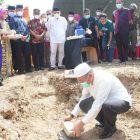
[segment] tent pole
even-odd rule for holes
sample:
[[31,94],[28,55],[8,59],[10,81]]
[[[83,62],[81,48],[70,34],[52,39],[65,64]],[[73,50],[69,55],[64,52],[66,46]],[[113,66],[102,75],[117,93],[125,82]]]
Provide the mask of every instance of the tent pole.
[[85,0],[83,0],[83,12],[85,8]]

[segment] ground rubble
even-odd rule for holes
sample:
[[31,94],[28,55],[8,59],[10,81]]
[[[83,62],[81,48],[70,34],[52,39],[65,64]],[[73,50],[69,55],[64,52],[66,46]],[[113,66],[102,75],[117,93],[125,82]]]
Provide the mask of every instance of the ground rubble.
[[[52,72],[48,72],[46,69],[45,71],[33,72],[34,73],[19,76],[11,77],[4,82],[4,87],[0,88],[0,125],[0,140],[57,140],[57,134],[61,129],[61,123],[64,117],[69,114],[72,109],[78,100],[81,94],[81,88],[76,80],[68,79],[64,79],[63,71],[59,70]],[[135,65],[121,66],[117,65],[109,66],[100,65],[94,68],[99,69],[104,69],[113,73],[122,81],[127,88],[133,99],[133,103],[132,107],[129,112],[118,116],[120,118],[117,122],[118,131],[113,137],[107,140],[138,140],[140,136],[140,126],[139,122],[140,110],[140,73],[140,65]],[[94,128],[94,122],[87,125],[85,129],[85,132],[79,140],[90,140],[94,139],[98,140],[98,136],[102,131]],[[79,120],[82,115],[80,115]]]

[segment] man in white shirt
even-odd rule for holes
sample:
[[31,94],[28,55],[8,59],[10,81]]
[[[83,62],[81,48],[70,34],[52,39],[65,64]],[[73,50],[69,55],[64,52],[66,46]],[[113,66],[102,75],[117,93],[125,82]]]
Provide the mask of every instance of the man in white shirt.
[[67,20],[63,17],[59,15],[61,15],[61,11],[57,8],[54,8],[53,10],[53,14],[54,16],[48,20],[47,27],[48,31],[50,35],[50,44],[51,54],[50,58],[51,68],[50,66],[49,71],[51,71],[55,69],[56,67],[56,60],[57,48],[58,50],[58,68],[61,69],[62,67],[62,63],[64,56],[64,45],[66,38],[67,22]]
[[128,93],[126,89],[123,85],[118,78],[111,74],[102,70],[95,70],[91,69],[89,65],[85,63],[83,63],[79,65],[73,70],[69,72],[71,77],[75,77],[80,82],[83,87],[82,96],[78,104],[77,104],[69,117],[65,118],[65,121],[71,121],[72,118],[77,116],[81,110],[87,114],[81,119],[81,121],[74,127],[75,136],[78,137],[83,129],[84,125],[88,123],[92,120],[95,119],[99,121],[100,125],[99,124],[96,126],[100,127],[104,127],[103,133],[100,136],[101,139],[110,137],[114,134],[117,129],[116,128],[116,124],[117,114],[120,114],[125,112],[129,110],[131,106],[131,97]]

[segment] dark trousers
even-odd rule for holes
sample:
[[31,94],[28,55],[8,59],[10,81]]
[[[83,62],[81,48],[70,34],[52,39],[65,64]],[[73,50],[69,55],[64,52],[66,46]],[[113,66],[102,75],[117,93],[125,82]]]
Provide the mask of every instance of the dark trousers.
[[44,43],[37,43],[35,44],[31,43],[31,49],[32,53],[33,63],[35,68],[43,68],[44,66]]
[[17,70],[15,65],[17,64],[15,64],[16,58],[15,49],[15,45],[16,45],[14,40],[12,40],[10,41],[12,54],[12,59],[13,69],[16,70]]
[[2,82],[2,78],[1,71],[1,66],[0,68],[0,84]]
[[[117,114],[120,114],[126,112],[130,109],[129,103],[123,100],[115,99],[111,101],[106,101],[102,106],[102,108],[97,117],[96,116],[96,120],[100,122],[100,123],[104,125],[104,127],[105,131],[109,131],[114,127],[116,127],[116,124]],[[92,97],[88,97],[90,98],[85,99],[80,102],[79,106],[84,113],[89,113],[87,112],[91,109],[93,102],[94,104],[94,98]]]
[[98,44],[100,51],[100,60],[103,60],[104,57],[103,56],[102,42],[102,38],[101,36],[99,40],[98,38]]
[[132,58],[136,58],[136,51],[137,37],[137,30],[134,29],[134,30],[129,31],[129,45],[131,46],[132,52]]
[[[103,36],[103,38],[102,38],[102,55],[103,55],[103,58],[105,61],[112,62],[113,59],[113,56],[114,56],[114,44],[113,44],[113,41],[110,44],[108,44],[109,43],[109,39],[106,36]],[[108,46],[108,45],[110,45]]]
[[18,40],[14,42],[13,47],[14,48],[13,51],[14,57],[13,55],[14,59],[14,69],[17,70],[19,71],[17,72],[21,72],[30,71],[31,69],[31,56],[30,47],[28,42],[25,42]]
[[108,42],[109,39],[107,37],[103,36],[102,43],[103,57],[104,60],[108,61],[108,54],[109,50],[108,45],[107,47],[109,40]]
[[115,37],[116,39],[116,44],[118,48],[119,58],[121,62],[125,62],[128,58],[128,53],[129,49],[128,45],[129,47],[128,43],[129,45],[129,33],[122,34],[118,33],[117,33]]
[[45,42],[44,49],[44,63],[46,67],[50,67],[50,42]]

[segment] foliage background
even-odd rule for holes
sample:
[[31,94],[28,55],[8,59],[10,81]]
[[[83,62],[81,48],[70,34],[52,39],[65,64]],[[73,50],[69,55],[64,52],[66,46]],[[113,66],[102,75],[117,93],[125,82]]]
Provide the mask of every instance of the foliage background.
[[[105,12],[107,13],[109,18],[113,17],[112,16],[112,12],[116,9],[115,4],[115,0],[85,0],[85,7],[90,9],[91,10],[91,14],[94,15],[95,15],[95,11],[97,8],[101,8],[104,9],[105,7]],[[80,13],[78,14],[82,15],[82,6],[83,8],[82,4],[83,0],[55,0],[54,5],[54,7],[56,7],[60,8],[64,16],[66,16],[69,11],[74,11],[76,13]],[[124,0],[124,6],[129,7],[129,6],[131,3],[135,3],[137,4],[139,8],[137,12],[139,16],[140,14],[140,0]]]

